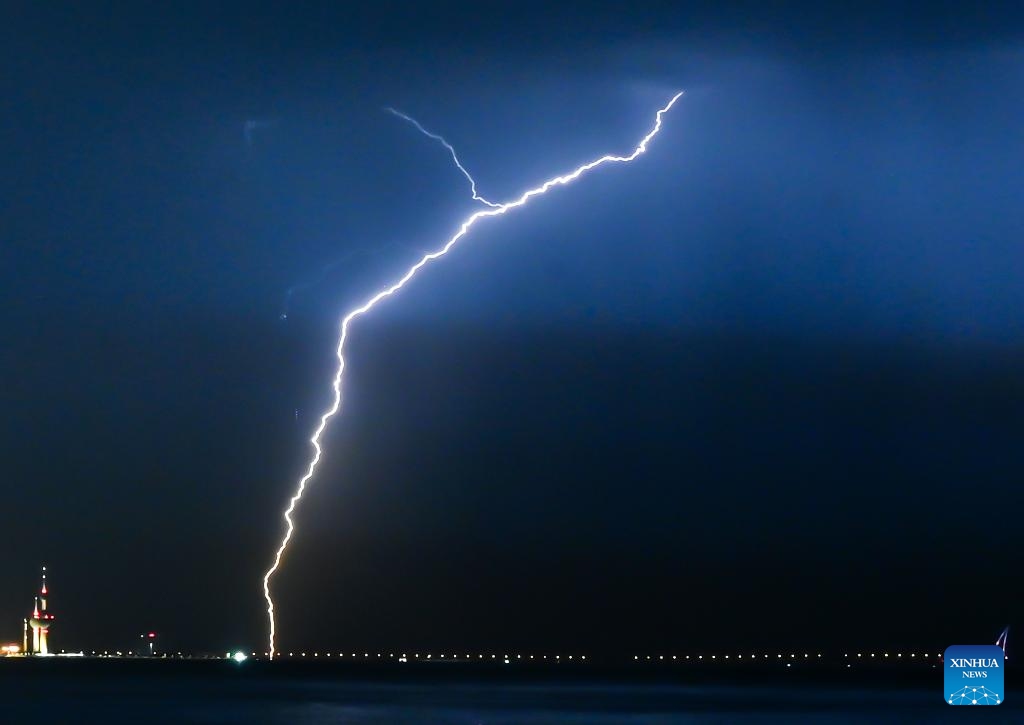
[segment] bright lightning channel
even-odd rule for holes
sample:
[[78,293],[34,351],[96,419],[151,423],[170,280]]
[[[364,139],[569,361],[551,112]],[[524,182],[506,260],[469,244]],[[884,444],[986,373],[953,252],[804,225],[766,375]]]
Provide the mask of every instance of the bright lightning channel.
[[345,365],[344,350],[352,322],[367,313],[380,302],[398,292],[425,266],[448,253],[470,230],[480,219],[502,215],[511,210],[525,205],[534,197],[545,194],[553,187],[568,185],[594,168],[611,163],[630,163],[647,151],[648,144],[661,130],[663,117],[684,93],[680,92],[672,97],[664,107],[657,111],[654,125],[628,156],[605,155],[578,167],[569,173],[549,179],[538,186],[528,190],[512,201],[500,204],[491,203],[477,196],[473,179],[459,162],[453,148],[442,138],[427,131],[414,120],[392,109],[390,111],[414,124],[425,134],[442,142],[450,151],[457,166],[470,181],[475,199],[488,204],[489,208],[475,212],[462,222],[455,234],[439,249],[425,255],[406,272],[399,280],[375,294],[365,302],[345,315],[341,322],[339,340],[336,352],[339,363],[332,385],[334,396],[332,404],[322,415],[318,426],[310,440],[315,453],[283,513],[287,529],[275,554],[272,566],[267,570],[263,578],[263,589],[269,621],[269,655],[272,660],[275,652],[276,625],[274,603],[270,591],[270,580],[281,566],[282,558],[293,535],[295,526],[292,516],[322,457],[321,437],[329,421],[339,412],[342,400],[341,385]]

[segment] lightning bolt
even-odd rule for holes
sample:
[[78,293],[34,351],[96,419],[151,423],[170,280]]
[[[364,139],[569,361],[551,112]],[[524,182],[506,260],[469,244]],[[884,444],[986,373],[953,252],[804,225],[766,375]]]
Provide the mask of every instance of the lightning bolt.
[[649,143],[661,130],[663,117],[684,93],[678,92],[656,113],[654,125],[628,156],[606,155],[582,165],[569,173],[551,178],[539,185],[522,193],[517,199],[501,204],[493,204],[477,196],[472,178],[459,162],[453,148],[441,137],[427,131],[414,120],[396,111],[391,112],[411,122],[427,135],[440,141],[449,149],[457,166],[470,181],[475,199],[485,202],[490,207],[475,212],[463,221],[456,232],[438,249],[425,255],[407,270],[403,276],[345,315],[341,322],[339,340],[336,351],[339,364],[332,385],[334,395],[332,404],[321,416],[319,424],[310,440],[314,453],[305,474],[301,478],[283,514],[286,525],[286,531],[276,552],[272,564],[263,577],[263,588],[269,622],[269,655],[272,660],[275,653],[276,624],[274,604],[270,589],[270,580],[281,566],[282,558],[295,531],[295,526],[292,516],[318,466],[323,452],[320,439],[329,422],[340,410],[342,401],[341,384],[346,363],[344,351],[352,323],[370,311],[379,303],[402,289],[422,269],[432,262],[446,255],[471,229],[481,219],[499,216],[525,205],[533,198],[544,194],[555,187],[568,185],[588,172],[602,165],[632,162],[646,151]]
[[501,204],[493,203],[478,195],[475,181],[471,175],[460,162],[454,148],[444,137],[429,131],[420,124],[417,120],[406,114],[391,107],[386,107],[384,110],[409,123],[426,136],[441,143],[449,152],[455,165],[470,183],[471,191],[473,200],[478,201],[492,208],[501,208]]

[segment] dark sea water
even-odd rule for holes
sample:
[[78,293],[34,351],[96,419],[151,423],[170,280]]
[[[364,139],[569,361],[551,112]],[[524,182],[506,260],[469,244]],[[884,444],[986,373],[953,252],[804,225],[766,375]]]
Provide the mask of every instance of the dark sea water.
[[906,687],[887,674],[877,685],[834,681],[824,678],[747,678],[749,682],[686,682],[684,676],[659,676],[655,682],[633,676],[574,677],[572,681],[548,673],[523,678],[446,672],[443,677],[401,676],[323,668],[293,668],[265,663],[189,662],[113,662],[85,661],[0,661],[0,721],[4,723],[225,723],[395,725],[426,723],[462,725],[568,725],[625,723],[631,725],[659,725],[671,723],[839,723],[1024,722],[1024,708],[1015,706],[1012,692],[1004,705],[970,713],[943,703],[938,672],[933,687],[922,686],[921,677],[908,677]]

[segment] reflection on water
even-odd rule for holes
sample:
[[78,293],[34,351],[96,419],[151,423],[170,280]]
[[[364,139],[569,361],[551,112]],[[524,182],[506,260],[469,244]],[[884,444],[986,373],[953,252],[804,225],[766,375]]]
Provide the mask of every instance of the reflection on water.
[[[963,721],[965,714],[942,702],[940,680],[933,692],[922,687],[878,689],[783,684],[774,686],[554,684],[500,683],[441,683],[387,684],[359,682],[328,672],[279,675],[277,671],[238,668],[234,670],[138,668],[105,669],[99,665],[68,668],[35,667],[27,662],[0,667],[0,722],[27,722],[40,718],[59,723],[194,723],[206,725],[261,722],[270,725],[403,725],[422,722],[439,725],[666,725],[670,723],[791,723],[795,721],[822,723]],[[1010,722],[1020,715],[1012,700],[997,712],[986,711],[990,722]]]

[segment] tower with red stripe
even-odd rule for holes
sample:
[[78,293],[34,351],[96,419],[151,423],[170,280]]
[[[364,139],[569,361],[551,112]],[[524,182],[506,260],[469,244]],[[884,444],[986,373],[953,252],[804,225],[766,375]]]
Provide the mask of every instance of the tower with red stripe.
[[40,590],[36,597],[32,616],[29,623],[33,633],[32,642],[32,654],[49,655],[48,642],[48,631],[54,619],[54,615],[48,609],[48,591],[46,577],[46,567],[42,566],[42,582]]

